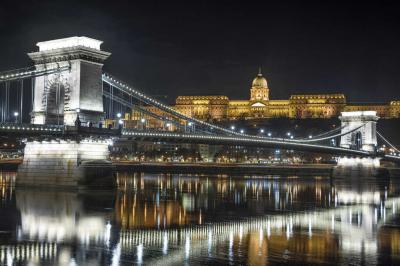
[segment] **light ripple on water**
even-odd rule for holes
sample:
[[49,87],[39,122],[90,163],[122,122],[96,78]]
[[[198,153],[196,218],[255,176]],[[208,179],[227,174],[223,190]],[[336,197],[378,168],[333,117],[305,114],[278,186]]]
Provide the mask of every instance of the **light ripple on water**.
[[[144,264],[149,265],[173,265],[186,263],[191,265],[242,264],[264,265],[268,263],[325,264],[395,264],[399,262],[400,252],[398,243],[400,238],[399,222],[400,192],[400,180],[380,179],[330,180],[310,179],[242,179],[237,177],[221,179],[207,176],[186,178],[179,175],[152,175],[147,178],[146,174],[122,173],[118,176],[127,180],[132,187],[106,192],[83,192],[19,189],[15,189],[9,184],[2,183],[0,187],[0,214],[4,219],[0,219],[0,264],[11,262],[24,265],[40,261],[45,264],[59,264],[64,261],[70,264],[85,265],[89,264],[118,265]],[[172,230],[181,234],[177,240],[163,238],[163,234]],[[266,222],[281,218],[284,223],[281,227],[274,225],[269,229]],[[247,228],[246,226],[258,220],[265,222]],[[210,239],[207,229],[215,227]],[[124,240],[122,232],[129,232]]]

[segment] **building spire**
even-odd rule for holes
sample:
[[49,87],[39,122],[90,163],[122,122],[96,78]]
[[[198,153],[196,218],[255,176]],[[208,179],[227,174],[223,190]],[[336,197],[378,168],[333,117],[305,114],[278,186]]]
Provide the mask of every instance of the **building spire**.
[[258,76],[262,76],[261,69],[261,67],[259,67],[258,74]]

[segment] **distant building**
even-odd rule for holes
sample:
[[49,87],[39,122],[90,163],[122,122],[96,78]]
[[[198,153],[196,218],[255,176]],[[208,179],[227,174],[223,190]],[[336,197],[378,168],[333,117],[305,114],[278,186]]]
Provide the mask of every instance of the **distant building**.
[[[246,120],[252,119],[273,118],[294,118],[298,119],[309,118],[329,118],[338,117],[342,111],[360,111],[369,110],[376,111],[381,118],[400,118],[400,101],[392,101],[386,104],[355,104],[346,102],[346,98],[344,94],[311,94],[291,95],[288,100],[272,100],[269,96],[269,89],[267,81],[259,70],[259,72],[252,82],[249,100],[231,100],[226,96],[222,95],[212,96],[178,96],[176,100],[176,104],[171,107],[185,115],[203,120],[212,121],[227,121],[243,119]],[[144,121],[143,115],[133,110],[132,114],[126,115],[126,126],[138,126],[139,122]],[[155,127],[166,127],[151,117],[146,117],[145,125],[140,126]],[[149,106],[144,106],[147,110],[162,116],[167,115],[155,107]]]

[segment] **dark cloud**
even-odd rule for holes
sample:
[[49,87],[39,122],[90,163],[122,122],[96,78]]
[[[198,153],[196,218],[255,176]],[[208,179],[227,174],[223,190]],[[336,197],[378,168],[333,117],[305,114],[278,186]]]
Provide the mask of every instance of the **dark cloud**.
[[232,1],[98,1],[47,1],[43,0],[17,1],[3,1],[0,10],[1,57],[0,66],[2,70],[26,66],[30,63],[25,53],[36,49],[35,42],[77,35],[83,35],[104,40],[103,49],[114,53],[105,66],[105,70],[136,86],[155,94],[168,94],[170,102],[178,94],[224,94],[233,99],[247,99],[251,80],[261,65],[270,85],[272,98],[286,98],[292,93],[344,92],[351,101],[387,101],[394,98],[400,99],[400,86],[400,51],[399,18],[395,4],[378,2],[374,3],[311,1],[299,1],[292,3],[281,1],[266,2]]

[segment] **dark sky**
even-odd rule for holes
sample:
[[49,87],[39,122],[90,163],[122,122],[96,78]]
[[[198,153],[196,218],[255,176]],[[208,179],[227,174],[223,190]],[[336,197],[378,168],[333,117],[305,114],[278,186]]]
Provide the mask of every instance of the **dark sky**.
[[50,1],[42,0],[16,1],[2,0],[0,7],[0,29],[1,43],[0,69],[5,70],[32,65],[25,53],[38,49],[35,45],[38,41],[74,36],[86,36],[103,40],[102,49],[113,53],[103,69],[135,86],[153,94],[167,94],[172,102],[176,95],[195,94],[224,94],[233,99],[248,99],[250,84],[260,65],[269,83],[272,99],[285,99],[296,93],[325,93],[344,92],[352,102],[380,102],[400,98],[400,20],[399,9],[395,4],[378,2],[372,3],[361,2],[297,1],[293,3],[282,1],[264,2],[236,1],[140,1]]

